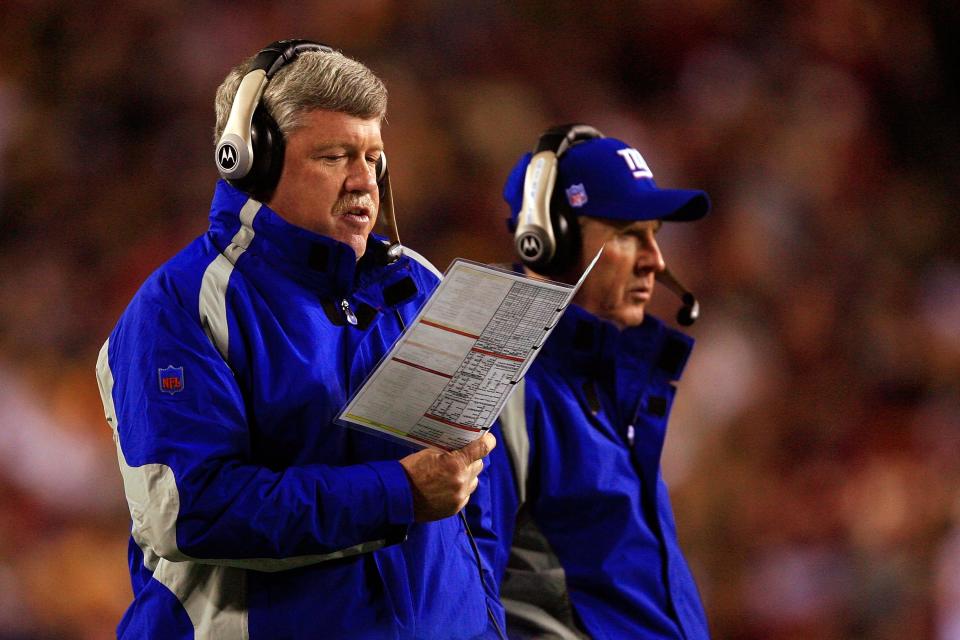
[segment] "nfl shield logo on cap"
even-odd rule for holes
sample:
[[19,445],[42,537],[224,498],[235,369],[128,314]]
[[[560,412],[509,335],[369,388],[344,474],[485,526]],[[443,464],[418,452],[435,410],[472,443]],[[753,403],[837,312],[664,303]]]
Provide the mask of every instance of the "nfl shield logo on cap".
[[584,206],[588,200],[587,194],[583,184],[574,184],[565,190],[568,201],[571,207],[579,208]]

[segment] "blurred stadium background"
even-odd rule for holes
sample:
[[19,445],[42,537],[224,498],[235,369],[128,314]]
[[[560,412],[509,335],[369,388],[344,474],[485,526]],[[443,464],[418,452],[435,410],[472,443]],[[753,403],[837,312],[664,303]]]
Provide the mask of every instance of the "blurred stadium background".
[[[511,164],[551,124],[582,120],[638,146],[662,186],[706,188],[714,200],[714,214],[698,224],[664,228],[661,243],[670,265],[703,302],[696,351],[683,381],[663,460],[682,536],[718,639],[960,639],[960,297],[958,4],[950,1],[826,0],[765,2],[758,0],[547,1],[337,0],[328,2],[3,0],[0,4],[0,499],[0,639],[109,638],[130,597],[125,561],[128,522],[113,445],[100,405],[93,372],[98,349],[136,288],[153,269],[204,229],[215,175],[212,159],[213,92],[231,65],[279,37],[307,37],[331,43],[371,67],[386,80],[392,101],[384,137],[391,160],[402,238],[443,268],[456,256],[494,262],[511,259],[500,188]],[[670,316],[676,303],[661,290],[654,308]]]

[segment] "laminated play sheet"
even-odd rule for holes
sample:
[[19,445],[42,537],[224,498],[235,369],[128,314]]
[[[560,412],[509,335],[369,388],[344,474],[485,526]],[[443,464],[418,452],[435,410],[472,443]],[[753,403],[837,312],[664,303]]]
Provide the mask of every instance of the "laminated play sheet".
[[452,450],[466,445],[491,427],[516,383],[520,380],[598,258],[599,252],[576,285],[531,278],[522,274],[461,259],[454,261],[414,322],[406,330],[338,416],[338,422],[387,435],[417,446],[431,446]]

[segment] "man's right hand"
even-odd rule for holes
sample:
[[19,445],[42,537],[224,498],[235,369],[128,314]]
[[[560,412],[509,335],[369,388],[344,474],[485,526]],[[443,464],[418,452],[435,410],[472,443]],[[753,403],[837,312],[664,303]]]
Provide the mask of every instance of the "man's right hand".
[[405,457],[399,461],[406,472],[412,486],[415,522],[423,522],[437,520],[456,514],[465,506],[478,484],[478,476],[483,468],[482,458],[486,457],[496,446],[496,439],[489,432],[459,450],[450,451],[428,448]]

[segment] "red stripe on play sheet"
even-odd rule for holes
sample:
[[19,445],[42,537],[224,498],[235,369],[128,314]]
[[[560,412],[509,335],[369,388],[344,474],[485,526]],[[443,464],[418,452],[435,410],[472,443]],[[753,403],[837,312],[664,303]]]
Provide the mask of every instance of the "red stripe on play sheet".
[[479,335],[470,334],[470,333],[450,327],[431,321],[422,318],[421,323],[423,324],[449,332],[457,334],[474,339],[478,339]]
[[394,357],[392,360],[405,365],[427,372],[449,379],[452,378],[452,375],[448,374],[435,370],[401,359]]
[[481,429],[453,422],[435,415],[429,414],[424,414],[424,416],[432,420],[446,424],[454,427],[473,432],[480,432]]

